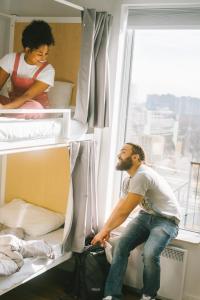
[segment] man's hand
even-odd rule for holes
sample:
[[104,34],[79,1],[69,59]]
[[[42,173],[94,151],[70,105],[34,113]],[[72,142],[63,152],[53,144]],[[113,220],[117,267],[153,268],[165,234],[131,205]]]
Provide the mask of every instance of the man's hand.
[[103,229],[96,235],[95,236],[91,242],[92,245],[94,245],[98,243],[102,246],[106,245],[105,244],[105,240],[106,242],[110,237],[110,232],[107,230]]

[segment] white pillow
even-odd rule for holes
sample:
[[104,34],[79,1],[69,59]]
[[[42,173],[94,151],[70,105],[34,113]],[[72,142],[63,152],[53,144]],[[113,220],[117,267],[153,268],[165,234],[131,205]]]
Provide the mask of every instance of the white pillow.
[[63,215],[35,205],[26,202],[20,199],[15,199],[1,207],[0,208],[0,222],[10,227],[14,228],[19,227],[23,228],[26,234],[33,236],[40,236],[57,229],[63,224],[65,219]]
[[49,103],[51,108],[68,108],[70,104],[72,92],[72,90],[74,86],[74,84],[72,83],[60,81],[55,81],[53,86],[48,93]]

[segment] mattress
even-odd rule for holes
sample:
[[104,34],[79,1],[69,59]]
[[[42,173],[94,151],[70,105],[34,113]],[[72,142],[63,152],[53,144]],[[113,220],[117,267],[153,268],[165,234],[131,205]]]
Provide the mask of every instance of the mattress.
[[[17,286],[41,274],[51,268],[63,262],[71,257],[71,252],[65,252],[63,255],[62,251],[63,231],[64,229],[62,228],[37,238],[38,239],[43,239],[51,245],[53,249],[55,254],[55,258],[53,259],[44,258],[40,257],[36,258],[24,258],[24,264],[21,269],[17,272],[9,276],[0,276],[0,295],[5,293]],[[26,236],[25,239],[30,240],[37,239],[30,236]]]
[[35,139],[39,139],[57,137],[61,136],[62,130],[62,118],[37,119],[37,120],[32,119],[28,120],[23,119],[11,118],[1,117],[0,120],[0,142],[9,142],[26,140]]

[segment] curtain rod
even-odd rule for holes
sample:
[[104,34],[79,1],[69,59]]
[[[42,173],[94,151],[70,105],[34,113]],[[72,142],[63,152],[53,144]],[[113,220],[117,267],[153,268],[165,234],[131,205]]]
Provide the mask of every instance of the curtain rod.
[[55,1],[68,6],[76,9],[82,11],[84,10],[84,8],[73,3],[69,1],[65,0],[53,0]]

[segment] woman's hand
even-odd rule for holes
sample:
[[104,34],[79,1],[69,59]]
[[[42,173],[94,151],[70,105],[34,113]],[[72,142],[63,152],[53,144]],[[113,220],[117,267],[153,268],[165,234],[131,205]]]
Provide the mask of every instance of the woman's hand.
[[98,242],[101,246],[105,246],[105,241],[109,240],[110,236],[110,232],[108,230],[104,229],[103,229],[96,235],[95,236],[91,242],[92,245],[98,244]]
[[0,103],[0,109],[4,109],[4,105]]

